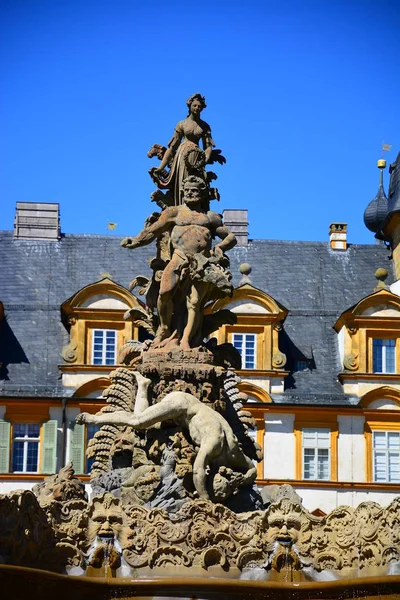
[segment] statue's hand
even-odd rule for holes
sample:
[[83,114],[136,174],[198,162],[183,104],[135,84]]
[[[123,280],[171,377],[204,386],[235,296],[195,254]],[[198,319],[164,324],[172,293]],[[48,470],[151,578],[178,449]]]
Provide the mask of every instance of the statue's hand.
[[138,244],[135,238],[134,238],[127,237],[122,240],[121,245],[122,247],[132,249],[138,247]]
[[89,423],[91,420],[91,415],[88,413],[81,413],[77,415],[76,419],[75,419],[77,424],[82,424]]
[[153,179],[157,184],[163,172],[163,170],[157,167],[152,167],[149,171],[149,173],[152,179]]
[[214,254],[218,260],[223,259],[224,257],[224,253],[220,246],[218,245],[216,245],[214,249]]

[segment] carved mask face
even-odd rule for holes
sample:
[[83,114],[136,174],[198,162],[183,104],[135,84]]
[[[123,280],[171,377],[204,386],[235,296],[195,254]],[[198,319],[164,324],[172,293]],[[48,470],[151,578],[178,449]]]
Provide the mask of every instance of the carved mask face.
[[105,538],[118,538],[121,532],[123,522],[121,509],[120,509],[119,505],[105,501],[101,503],[95,500],[94,510],[89,521],[88,532],[89,541],[93,542],[96,537]]
[[282,514],[284,513],[275,513],[268,517],[268,537],[274,541],[278,541],[282,545],[289,546],[297,542],[299,537],[299,533],[301,528],[301,522],[298,516],[294,513]]

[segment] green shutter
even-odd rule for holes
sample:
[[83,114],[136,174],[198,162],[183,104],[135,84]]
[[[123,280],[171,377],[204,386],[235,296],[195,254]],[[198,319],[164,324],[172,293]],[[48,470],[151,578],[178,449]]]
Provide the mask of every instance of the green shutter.
[[9,471],[10,443],[10,423],[6,421],[0,419],[0,473],[8,473]]
[[57,427],[58,423],[57,420],[49,420],[43,424],[43,432],[42,441],[43,445],[42,450],[41,473],[46,474],[52,474],[56,472],[57,448]]
[[84,446],[85,440],[85,425],[81,424],[78,424],[71,420],[70,425],[70,431],[69,456],[69,460],[72,461],[74,470],[76,474],[83,474],[85,471],[84,466],[85,450]]

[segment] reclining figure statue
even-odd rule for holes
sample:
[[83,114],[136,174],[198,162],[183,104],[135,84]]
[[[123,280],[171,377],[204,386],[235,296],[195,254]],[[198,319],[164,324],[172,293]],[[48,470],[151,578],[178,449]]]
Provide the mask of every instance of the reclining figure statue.
[[120,411],[96,415],[85,413],[79,414],[75,420],[79,423],[85,423],[119,425],[129,426],[141,430],[145,430],[161,422],[172,420],[188,430],[193,442],[198,449],[193,468],[193,483],[201,499],[210,499],[206,484],[206,470],[211,463],[217,466],[224,466],[240,472],[239,486],[245,486],[253,483],[256,477],[256,468],[251,460],[241,450],[239,443],[230,426],[223,416],[201,402],[193,395],[185,392],[175,391],[168,393],[159,403],[150,406],[148,400],[148,390],[151,380],[145,377],[138,372],[133,372],[138,384],[134,412]]

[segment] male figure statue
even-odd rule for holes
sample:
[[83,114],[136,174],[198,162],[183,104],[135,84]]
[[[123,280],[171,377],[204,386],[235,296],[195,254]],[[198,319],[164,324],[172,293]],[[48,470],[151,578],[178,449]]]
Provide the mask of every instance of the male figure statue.
[[80,413],[76,419],[77,423],[85,423],[125,425],[141,430],[145,430],[161,422],[173,420],[187,429],[197,449],[197,453],[193,467],[193,479],[195,487],[201,499],[209,499],[206,481],[207,467],[211,464],[236,469],[240,472],[239,486],[251,485],[256,477],[256,468],[251,460],[242,451],[238,441],[229,424],[222,415],[201,402],[191,394],[179,391],[170,392],[156,404],[149,406],[148,391],[151,381],[138,372],[133,372],[138,384],[134,412],[120,411],[95,415]]
[[[180,348],[187,350],[191,348],[191,342],[201,325],[204,304],[209,300],[231,294],[233,289],[230,282],[231,276],[225,267],[227,260],[223,253],[236,246],[236,238],[223,224],[221,216],[214,212],[203,209],[203,202],[207,189],[203,180],[195,176],[190,176],[185,179],[183,186],[183,205],[166,208],[155,222],[147,226],[135,238],[125,238],[120,245],[131,249],[149,244],[166,232],[169,232],[172,257],[162,273],[157,307],[159,318],[159,325],[153,345],[157,345],[171,337],[171,323],[174,312],[182,314],[187,310],[187,319],[180,333]],[[212,251],[212,239],[218,236],[221,240]],[[181,304],[175,302],[178,290]]]

